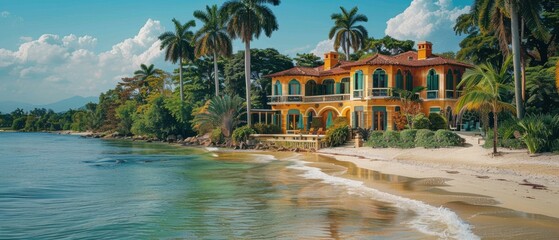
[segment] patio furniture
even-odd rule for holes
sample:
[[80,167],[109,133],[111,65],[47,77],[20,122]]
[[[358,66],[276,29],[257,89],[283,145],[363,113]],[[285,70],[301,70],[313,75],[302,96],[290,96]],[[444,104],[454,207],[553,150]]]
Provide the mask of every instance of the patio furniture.
[[456,131],[457,130],[457,126],[452,126],[450,123],[449,125],[449,129],[452,131]]
[[325,133],[323,129],[324,128],[320,128],[318,129],[316,134],[319,135],[324,135]]

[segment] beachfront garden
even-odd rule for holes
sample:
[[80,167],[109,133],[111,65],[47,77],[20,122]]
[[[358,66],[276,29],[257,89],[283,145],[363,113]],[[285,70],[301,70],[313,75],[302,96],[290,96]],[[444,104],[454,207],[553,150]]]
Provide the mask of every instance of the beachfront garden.
[[[280,1],[259,1],[243,0],[226,2],[222,6],[212,5],[193,13],[194,20],[183,22],[173,18],[174,29],[161,35],[161,50],[165,52],[165,59],[178,65],[174,72],[166,72],[151,64],[142,64],[128,77],[123,78],[114,88],[100,95],[98,104],[91,103],[82,108],[60,113],[42,109],[25,112],[20,109],[0,116],[0,127],[22,131],[50,131],[65,130],[101,132],[113,136],[132,136],[163,140],[183,139],[195,135],[207,135],[214,144],[244,141],[250,133],[273,134],[281,131],[276,125],[261,123],[251,124],[251,109],[268,109],[268,95],[273,91],[272,79],[264,76],[296,66],[315,67],[324,64],[319,57],[306,53],[297,54],[294,59],[272,48],[252,50],[249,43],[263,34],[270,38],[279,27],[272,10]],[[476,66],[465,73],[459,86],[462,91],[455,111],[461,116],[473,116],[480,122],[479,131],[484,133],[487,147],[495,147],[525,148],[532,153],[559,151],[559,95],[557,91],[557,73],[559,22],[559,10],[553,1],[541,0],[515,3],[520,11],[513,13],[507,4],[497,4],[493,1],[477,0],[471,10],[458,18],[454,29],[458,35],[465,35],[458,52],[449,52],[436,54],[470,63]],[[394,118],[395,131],[378,132],[367,129],[352,129],[368,141],[366,145],[373,147],[444,147],[460,145],[463,141],[448,128],[455,119],[448,119],[444,109],[439,113],[422,114],[419,103],[423,100],[416,94],[426,90],[422,86],[407,90],[398,90],[390,99],[402,109]],[[358,8],[342,9],[332,15],[332,31],[324,34],[335,40],[335,50],[341,50],[340,57],[349,60],[363,59],[378,53],[392,55],[414,49],[413,41],[386,36],[379,38],[370,37],[360,22],[368,22],[367,13],[360,13]],[[340,120],[325,131],[327,146],[342,145],[351,133],[347,121]],[[245,46],[244,51],[232,53],[232,41],[239,39]],[[511,22],[511,16],[519,17],[520,28]]]

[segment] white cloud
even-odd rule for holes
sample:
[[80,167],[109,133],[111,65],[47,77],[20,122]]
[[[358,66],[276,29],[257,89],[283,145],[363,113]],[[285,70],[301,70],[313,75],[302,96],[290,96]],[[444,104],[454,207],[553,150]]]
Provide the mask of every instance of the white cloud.
[[10,16],[10,12],[6,11],[2,11],[0,14],[1,17],[6,18]]
[[76,95],[87,96],[97,95],[102,92],[114,87],[121,77],[131,75],[142,63],[149,64],[153,63],[158,67],[168,67],[163,58],[159,40],[157,38],[164,30],[159,21],[149,19],[139,31],[137,35],[114,45],[110,50],[98,53],[94,52],[98,39],[92,36],[77,36],[73,34],[62,36],[51,34],[44,34],[35,40],[28,37],[21,37],[22,43],[16,51],[12,51],[0,48],[0,100],[14,100],[35,103],[42,103],[51,102]]
[[427,40],[433,42],[435,52],[450,51],[448,50],[456,51],[458,48],[458,44],[461,38],[455,35],[453,29],[456,18],[460,15],[471,11],[469,6],[461,8],[451,8],[452,4],[452,0],[413,0],[408,8],[401,13],[387,21],[387,27],[384,33],[400,40],[409,39],[419,41]]
[[334,42],[334,40],[332,39],[328,39],[326,40],[320,41],[313,50],[309,51],[312,53],[316,56],[321,57],[323,57],[324,53],[331,52],[329,51],[334,51],[334,46],[333,48]]

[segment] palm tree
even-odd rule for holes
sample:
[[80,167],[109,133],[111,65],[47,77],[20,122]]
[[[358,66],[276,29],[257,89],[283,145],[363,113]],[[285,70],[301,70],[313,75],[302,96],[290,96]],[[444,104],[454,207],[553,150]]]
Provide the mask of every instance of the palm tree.
[[179,80],[180,96],[181,102],[184,101],[183,88],[183,81],[182,70],[183,62],[188,59],[193,60],[193,45],[192,47],[193,32],[188,29],[195,26],[194,20],[188,21],[184,25],[175,19],[171,19],[175,27],[175,32],[168,31],[163,33],[159,36],[159,40],[161,41],[161,45],[160,49],[162,50],[166,48],[165,59],[166,61],[170,61],[173,63],[179,62]]
[[141,64],[140,67],[140,69],[134,72],[135,76],[136,77],[141,80],[144,80],[151,76],[153,76],[155,73],[154,63],[149,66],[144,65],[146,64]]
[[250,110],[251,106],[250,95],[251,90],[250,43],[254,38],[258,38],[263,31],[266,36],[270,37],[273,31],[277,30],[278,26],[276,18],[271,9],[265,4],[271,4],[275,6],[279,5],[280,0],[229,0],[222,5],[221,10],[228,14],[229,18],[227,26],[227,30],[233,39],[240,38],[245,44],[245,75],[246,87],[247,119],[247,125],[251,127]]
[[207,102],[204,110],[196,114],[193,120],[194,127],[198,129],[205,129],[209,130],[217,128],[221,128],[222,134],[226,137],[230,137],[234,128],[238,126],[241,122],[241,117],[243,114],[243,102],[241,98],[236,95],[232,96],[226,95],[221,96],[215,96]]
[[[521,68],[521,46],[520,42],[521,38],[520,34],[519,23],[531,30],[533,34],[539,38],[543,39],[547,39],[547,34],[540,17],[541,9],[541,0],[476,0],[472,9],[474,16],[477,17],[477,23],[482,31],[487,32],[493,32],[499,40],[501,49],[505,54],[506,57],[509,53],[509,39],[511,39],[512,50],[515,86],[515,94],[517,114],[517,118],[522,118],[525,112],[522,99],[524,86],[520,75],[524,76],[524,68]],[[507,21],[510,16],[510,28],[508,27]]]
[[353,48],[354,52],[358,51],[361,48],[363,48],[368,37],[368,33],[366,29],[361,25],[355,25],[359,22],[367,22],[368,18],[362,14],[357,14],[358,8],[354,7],[349,13],[344,7],[340,7],[342,13],[335,13],[331,15],[331,19],[334,20],[334,25],[331,29],[329,35],[329,39],[335,38],[334,43],[334,47],[337,51],[341,45],[342,49],[344,52],[347,60],[349,60],[349,54],[350,48]]
[[516,108],[512,105],[502,101],[503,95],[513,90],[511,86],[506,83],[510,81],[510,75],[507,71],[510,64],[511,58],[508,56],[500,70],[496,69],[492,64],[481,64],[472,69],[468,69],[464,75],[463,79],[457,87],[464,87],[464,93],[457,101],[454,112],[457,113],[464,109],[467,110],[480,110],[484,109],[493,114],[493,155],[497,154],[497,139],[498,135],[497,131],[498,127],[498,113],[502,111],[507,111],[514,112]]
[[206,6],[206,12],[198,10],[194,12],[194,17],[202,21],[204,25],[196,33],[194,37],[195,41],[195,53],[196,57],[210,54],[213,55],[214,65],[215,96],[219,96],[219,89],[218,70],[217,59],[218,55],[223,56],[229,56],[232,52],[232,45],[226,27],[226,17],[223,12],[219,11],[217,5],[210,6],[212,7]]
[[[144,90],[149,94],[150,89],[149,89],[149,85],[148,81],[150,77],[154,76],[156,72],[156,69],[154,68],[154,64],[149,65],[151,66],[147,66],[144,64],[140,64],[140,69],[134,72],[136,83],[139,90],[141,94]],[[145,87],[148,87],[148,89],[145,89]]]

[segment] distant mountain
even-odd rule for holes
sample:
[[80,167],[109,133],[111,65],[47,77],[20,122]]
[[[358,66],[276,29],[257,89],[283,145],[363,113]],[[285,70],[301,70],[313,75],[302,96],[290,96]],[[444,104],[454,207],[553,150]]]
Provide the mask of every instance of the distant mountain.
[[35,108],[40,108],[51,109],[56,112],[62,112],[66,111],[70,109],[77,109],[82,107],[86,104],[90,102],[97,103],[98,101],[98,97],[87,97],[76,96],[65,99],[52,103],[44,105],[36,105],[20,102],[10,101],[6,101],[0,102],[0,112],[5,113],[9,113],[13,111],[19,107],[25,111],[33,110]]

